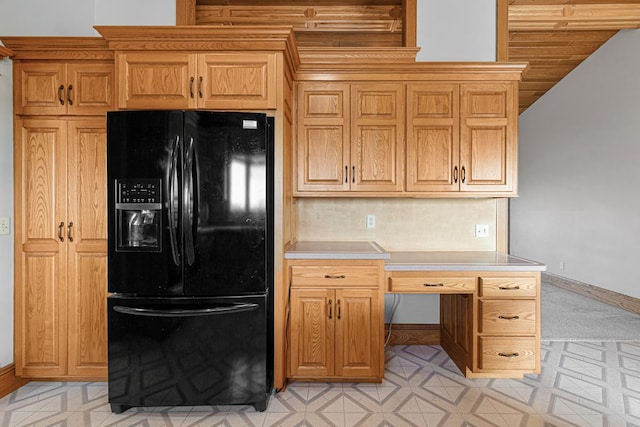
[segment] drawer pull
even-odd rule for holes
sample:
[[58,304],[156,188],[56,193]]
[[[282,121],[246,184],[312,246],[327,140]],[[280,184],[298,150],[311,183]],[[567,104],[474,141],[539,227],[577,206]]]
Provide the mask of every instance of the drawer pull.
[[328,318],[331,319],[332,319],[332,302],[331,298],[328,302]]
[[337,319],[341,320],[341,312],[340,303],[340,299],[338,299],[337,302]]
[[512,287],[506,286],[499,286],[498,289],[503,290],[519,290],[521,286],[517,285]]
[[325,276],[324,274],[324,278],[329,279],[343,279],[347,277],[344,275],[330,275],[326,274]]
[[432,283],[424,283],[423,286],[426,287],[444,287],[444,284],[442,283],[430,284]]
[[499,356],[507,358],[514,358],[519,356],[519,354],[518,352],[506,353],[501,352],[497,354],[499,355]]
[[499,315],[498,317],[499,319],[508,320],[518,320],[520,317],[518,315],[510,316]]

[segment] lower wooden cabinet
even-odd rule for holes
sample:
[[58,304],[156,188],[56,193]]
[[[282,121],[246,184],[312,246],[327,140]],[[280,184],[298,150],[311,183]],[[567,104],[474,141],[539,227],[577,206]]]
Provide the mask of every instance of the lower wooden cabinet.
[[78,119],[27,119],[17,119],[15,131],[15,361],[17,376],[31,378],[107,378],[106,304],[107,245],[106,194],[106,124],[104,118]]
[[480,275],[478,289],[477,329],[478,339],[476,356],[473,361],[473,372],[501,374],[507,376],[511,373],[519,374],[526,373],[540,373],[540,283],[539,274],[524,274],[520,273],[502,274],[489,273]]
[[394,293],[440,294],[440,338],[442,347],[465,376],[494,378],[521,377],[526,373],[540,373],[540,272],[468,271],[392,271],[387,274],[387,291]]
[[384,263],[367,261],[361,263],[353,260],[346,264],[338,261],[296,261],[291,268],[290,314],[289,329],[289,377],[293,379],[323,379],[336,381],[354,379],[369,381],[381,381],[384,370],[384,349],[383,345],[384,323],[384,295],[381,283]]

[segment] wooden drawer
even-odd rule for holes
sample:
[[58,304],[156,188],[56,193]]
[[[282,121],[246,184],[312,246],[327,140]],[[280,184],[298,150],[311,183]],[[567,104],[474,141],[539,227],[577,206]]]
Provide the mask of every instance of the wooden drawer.
[[480,277],[480,297],[499,298],[528,297],[537,297],[537,281],[535,277]]
[[291,285],[294,287],[334,287],[357,286],[378,287],[378,268],[370,266],[333,266],[329,265],[315,266],[306,265],[302,266],[295,265],[291,267],[292,280]]
[[479,369],[495,371],[498,370],[528,370],[532,371],[536,369],[536,363],[538,356],[536,349],[536,337],[479,337]]
[[388,292],[395,293],[411,293],[444,294],[451,293],[455,294],[464,293],[474,293],[476,289],[476,277],[445,277],[431,276],[401,277],[391,276],[389,279],[389,287]]
[[513,334],[517,335],[526,334],[535,334],[536,330],[536,300],[480,300],[479,305],[480,333],[487,334]]

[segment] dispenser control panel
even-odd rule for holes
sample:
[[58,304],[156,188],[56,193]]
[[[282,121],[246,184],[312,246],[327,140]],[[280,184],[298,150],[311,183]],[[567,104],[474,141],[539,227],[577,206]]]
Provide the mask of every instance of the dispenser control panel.
[[118,203],[140,203],[144,204],[155,203],[160,203],[160,184],[159,180],[127,180],[118,183],[119,195]]

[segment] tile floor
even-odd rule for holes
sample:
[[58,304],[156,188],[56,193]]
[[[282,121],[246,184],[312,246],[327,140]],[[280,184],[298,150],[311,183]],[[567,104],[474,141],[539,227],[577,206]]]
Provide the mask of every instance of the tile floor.
[[107,385],[103,383],[31,383],[0,400],[0,426],[106,426],[350,426],[640,426],[640,342],[544,342],[542,348],[542,374],[526,376],[523,380],[465,379],[439,346],[391,346],[386,352],[386,375],[383,384],[294,383],[271,399],[267,411],[260,413],[248,406],[186,407],[132,409],[121,414],[111,414],[107,399]]

